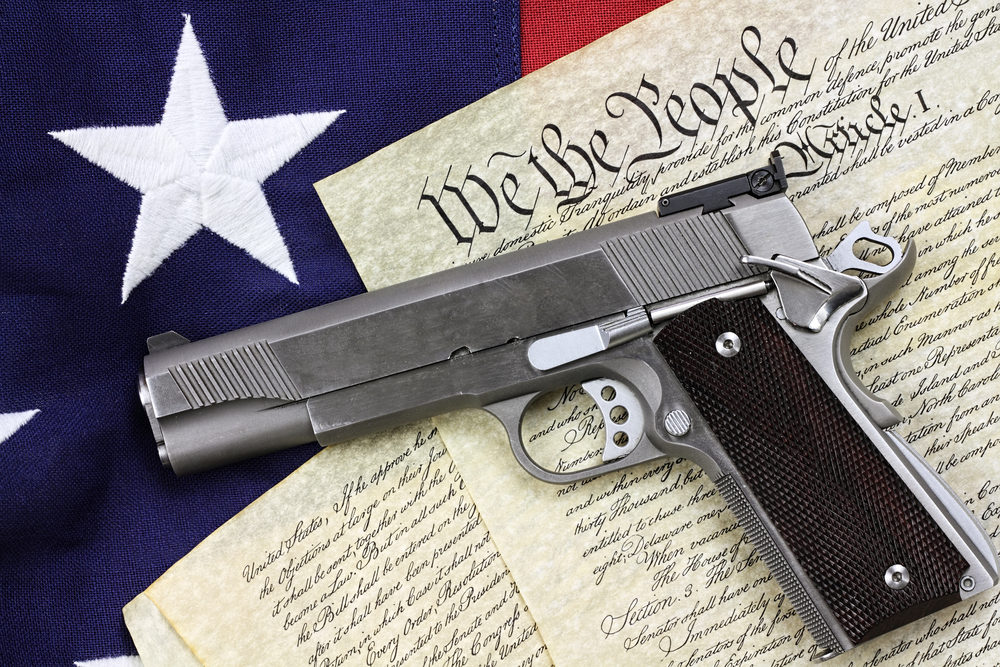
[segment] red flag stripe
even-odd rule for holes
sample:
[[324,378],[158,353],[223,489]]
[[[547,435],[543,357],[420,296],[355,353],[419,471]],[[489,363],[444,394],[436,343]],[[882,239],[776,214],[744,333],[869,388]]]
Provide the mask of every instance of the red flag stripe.
[[563,0],[522,0],[521,5],[522,76],[529,73],[579,48],[664,4],[670,0],[618,0],[611,2],[596,0],[581,0],[570,2]]

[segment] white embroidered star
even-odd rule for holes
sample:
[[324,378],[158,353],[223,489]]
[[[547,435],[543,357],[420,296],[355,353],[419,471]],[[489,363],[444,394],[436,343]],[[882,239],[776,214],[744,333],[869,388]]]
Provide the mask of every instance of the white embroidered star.
[[143,667],[142,662],[139,656],[121,656],[119,657],[114,657],[83,661],[74,661],[75,667]]
[[37,414],[39,410],[35,409],[26,411],[13,413],[0,414],[0,443],[4,442],[14,434]]
[[343,111],[280,115],[267,118],[230,121],[226,117],[189,18],[185,14],[185,22],[161,122],[152,126],[90,127],[53,132],[49,134],[143,194],[122,286],[122,301],[171,254],[202,228],[211,230],[298,285],[297,276],[260,184],[327,128]]

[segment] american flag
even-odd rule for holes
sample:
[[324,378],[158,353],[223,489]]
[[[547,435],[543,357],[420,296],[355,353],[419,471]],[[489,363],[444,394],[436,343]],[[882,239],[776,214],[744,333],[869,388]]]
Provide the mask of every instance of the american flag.
[[147,337],[173,329],[194,340],[362,292],[364,287],[312,187],[315,182],[664,2],[515,2],[509,1],[280,3],[136,2],[40,3],[17,0],[7,4],[0,25],[0,107],[3,155],[0,194],[0,665],[139,665],[120,609],[197,543],[315,452],[311,446],[184,479],[162,469],[135,388]]

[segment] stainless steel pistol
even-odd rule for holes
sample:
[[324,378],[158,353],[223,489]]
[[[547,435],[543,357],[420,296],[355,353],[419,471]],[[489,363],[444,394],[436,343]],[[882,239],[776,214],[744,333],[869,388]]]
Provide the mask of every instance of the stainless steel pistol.
[[[548,482],[570,482],[665,457],[687,457],[704,469],[738,518],[827,657],[994,586],[999,576],[995,551],[981,526],[947,485],[894,431],[898,413],[862,386],[849,363],[849,337],[861,315],[896,289],[914,265],[915,253],[861,224],[828,257],[820,257],[803,220],[784,193],[788,184],[778,155],[765,167],[661,200],[658,211],[194,343],[173,332],[151,337],[139,389],[164,465],[181,475],[315,440],[325,445],[458,408],[479,406],[497,416],[507,430],[515,459],[529,474]],[[601,463],[583,470],[550,470],[536,461],[521,439],[522,419],[530,404],[543,394],[579,382],[603,414],[607,435]],[[877,265],[856,257],[854,244],[863,239],[883,247],[890,261]]]

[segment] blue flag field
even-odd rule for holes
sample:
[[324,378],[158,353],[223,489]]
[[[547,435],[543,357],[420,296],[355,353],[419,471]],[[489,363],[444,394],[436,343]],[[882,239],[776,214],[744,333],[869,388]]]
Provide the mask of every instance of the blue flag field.
[[311,184],[520,76],[519,8],[517,2],[249,3],[147,2],[40,3],[8,2],[0,26],[0,148],[0,621],[0,665],[138,665],[120,608],[196,544],[316,451],[311,446],[184,479],[162,469],[135,389],[147,337],[173,329],[195,340],[358,293],[364,289]]

